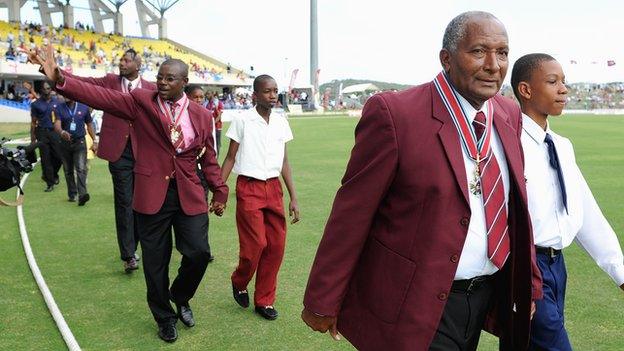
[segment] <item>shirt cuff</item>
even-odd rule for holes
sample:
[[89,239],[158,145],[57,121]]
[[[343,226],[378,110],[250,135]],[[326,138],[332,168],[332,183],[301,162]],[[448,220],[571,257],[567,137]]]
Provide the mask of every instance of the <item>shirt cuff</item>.
[[617,266],[613,268],[609,274],[618,286],[621,286],[624,282],[624,263],[622,264]]

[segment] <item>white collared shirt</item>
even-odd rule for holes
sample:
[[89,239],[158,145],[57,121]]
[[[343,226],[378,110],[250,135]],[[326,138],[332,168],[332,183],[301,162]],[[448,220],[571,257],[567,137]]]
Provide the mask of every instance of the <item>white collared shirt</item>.
[[133,90],[137,88],[141,88],[142,87],[141,82],[141,78],[139,75],[138,77],[131,81],[125,77],[122,77],[122,90],[123,92],[127,92],[128,84],[130,83],[132,87],[132,91]]
[[[568,139],[555,133],[547,127],[546,132],[527,115],[523,115],[522,143],[525,157],[525,172],[529,210],[532,222],[535,246],[562,249],[570,245],[574,239],[615,282],[618,286],[624,284],[624,257],[616,235],[599,208],[576,162],[572,144]],[[544,141],[547,133],[551,135],[558,155],[566,189],[568,213],[566,212],[560,192],[556,170],[550,166],[547,145]]]
[[[468,190],[471,216],[466,239],[463,247],[454,280],[467,279],[483,275],[490,275],[498,271],[498,268],[492,264],[487,255],[488,247],[485,214],[483,203],[482,194],[475,195]],[[508,202],[509,192],[509,175],[507,162],[502,145],[495,128],[493,128],[491,144],[492,150],[498,162],[502,177],[505,193],[505,201]],[[481,111],[488,115],[488,105],[484,104],[481,110],[477,111],[467,100],[457,93],[458,99],[466,115],[471,126],[477,112]],[[464,163],[466,172],[467,185],[469,185],[473,182],[476,168],[476,163],[469,156],[466,151],[462,147]]]
[[242,175],[262,180],[280,176],[284,158],[285,143],[293,139],[292,133],[284,114],[272,110],[268,124],[258,113],[255,106],[234,118],[226,134],[231,139],[240,144],[236,156],[233,172]]

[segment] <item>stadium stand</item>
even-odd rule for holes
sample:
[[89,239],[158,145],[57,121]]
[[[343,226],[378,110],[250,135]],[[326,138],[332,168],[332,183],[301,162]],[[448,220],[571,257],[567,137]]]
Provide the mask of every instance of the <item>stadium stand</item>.
[[[120,57],[126,49],[133,48],[143,56],[144,64],[142,73],[149,80],[153,80],[160,64],[168,58],[178,58],[188,63],[192,72],[189,82],[204,85],[231,86],[249,86],[251,77],[243,71],[232,68],[229,65],[170,40],[163,40],[96,33],[79,24],[76,29],[43,26],[32,23],[11,23],[0,21],[0,49],[4,49],[5,68],[16,71],[20,70],[19,64],[27,63],[26,52],[35,46],[39,47],[48,43],[55,45],[60,65],[66,69],[88,69],[100,71],[98,75],[113,71],[116,67]],[[13,72],[28,74],[32,72]]]

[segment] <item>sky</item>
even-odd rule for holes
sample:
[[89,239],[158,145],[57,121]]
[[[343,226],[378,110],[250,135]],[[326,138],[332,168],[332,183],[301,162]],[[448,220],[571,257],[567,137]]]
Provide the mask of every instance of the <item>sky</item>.
[[[401,0],[317,0],[320,83],[347,78],[376,80],[414,85],[430,81],[441,68],[438,57],[444,30],[449,21],[461,12],[473,10],[488,11],[498,17],[507,28],[510,46],[510,67],[506,79],[508,83],[511,73],[511,66],[516,59],[527,53],[544,52],[552,55],[562,63],[568,83],[624,81],[624,27],[622,20],[624,1],[612,0],[525,0],[521,1],[501,0],[439,0],[428,2]],[[309,84],[310,0],[181,0],[166,13],[169,38],[244,70],[254,67],[254,75],[265,73],[275,77],[281,85],[287,85],[292,71],[299,68],[296,86]],[[141,35],[134,0],[122,5],[125,35]],[[88,8],[88,0],[70,0],[75,7],[75,19],[87,23],[91,21],[90,12],[79,7]],[[21,9],[22,20],[40,21],[39,13],[31,8],[36,4],[31,0]],[[108,31],[112,31],[112,20],[104,23]],[[158,34],[155,26],[151,30],[153,37]],[[5,10],[0,12],[0,18],[6,19]],[[55,24],[60,24],[60,16],[55,16]],[[615,65],[607,66],[607,60],[615,61]],[[427,2],[427,9],[420,6]]]

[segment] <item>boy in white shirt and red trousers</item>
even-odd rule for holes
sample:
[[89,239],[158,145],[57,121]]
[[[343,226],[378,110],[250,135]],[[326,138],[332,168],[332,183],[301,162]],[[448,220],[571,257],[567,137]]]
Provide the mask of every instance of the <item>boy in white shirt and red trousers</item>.
[[256,273],[254,297],[255,311],[267,320],[275,320],[279,314],[273,306],[275,301],[278,271],[282,261],[285,247],[286,227],[282,188],[279,178],[280,174],[290,195],[289,214],[293,224],[299,221],[299,210],[290,166],[287,158],[286,143],[294,138],[285,115],[271,110],[277,102],[278,90],[275,80],[267,75],[261,75],[255,78],[253,85],[255,106],[233,120],[226,135],[230,140],[228,152],[222,166],[222,178],[225,182],[232,170],[238,174],[236,185],[236,220],[240,243],[239,263],[231,278],[234,299],[243,308],[250,306],[247,285]]

